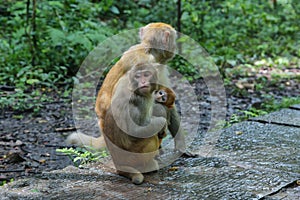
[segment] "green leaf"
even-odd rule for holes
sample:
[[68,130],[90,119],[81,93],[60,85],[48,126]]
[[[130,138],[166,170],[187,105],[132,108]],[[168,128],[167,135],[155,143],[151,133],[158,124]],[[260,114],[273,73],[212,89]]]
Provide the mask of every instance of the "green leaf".
[[37,79],[28,79],[27,78],[26,83],[31,85],[37,83],[41,82]]
[[48,1],[49,5],[53,7],[56,7],[62,9],[64,8],[63,2],[62,4],[60,1]]
[[54,44],[57,44],[62,42],[66,37],[65,33],[62,31],[58,29],[54,28],[50,28],[52,27],[48,28],[48,32],[50,36],[50,37]]
[[120,13],[119,9],[115,6],[112,6],[110,9],[111,12],[118,15],[119,13],[120,15]]
[[178,39],[177,38],[177,42],[183,43],[190,39],[189,36],[183,36]]
[[83,157],[78,157],[74,158],[73,162],[75,162],[83,160]]

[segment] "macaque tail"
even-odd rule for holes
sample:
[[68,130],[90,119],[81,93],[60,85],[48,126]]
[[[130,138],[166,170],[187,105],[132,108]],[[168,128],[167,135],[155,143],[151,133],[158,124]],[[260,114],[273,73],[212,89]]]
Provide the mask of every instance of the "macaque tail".
[[104,142],[104,138],[102,135],[99,137],[98,138],[87,135],[80,132],[75,132],[77,133],[73,133],[67,137],[66,142],[67,144],[71,144],[76,145],[82,147],[86,146],[94,148],[95,150],[99,150],[106,147],[105,140]]

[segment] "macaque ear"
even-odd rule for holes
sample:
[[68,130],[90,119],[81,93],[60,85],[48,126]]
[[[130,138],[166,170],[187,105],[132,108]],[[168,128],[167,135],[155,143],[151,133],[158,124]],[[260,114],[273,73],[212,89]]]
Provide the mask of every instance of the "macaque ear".
[[165,47],[167,47],[169,43],[170,33],[169,31],[165,31],[164,33],[163,40],[163,44],[167,46]]
[[142,40],[142,39],[144,32],[144,27],[143,27],[139,29],[139,36],[141,40]]

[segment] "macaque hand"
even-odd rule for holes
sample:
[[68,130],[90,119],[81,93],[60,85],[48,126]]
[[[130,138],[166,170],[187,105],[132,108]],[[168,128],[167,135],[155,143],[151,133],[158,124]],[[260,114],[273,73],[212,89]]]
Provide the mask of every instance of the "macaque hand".
[[162,117],[152,117],[151,120],[151,124],[154,128],[155,126],[155,133],[156,133],[160,132],[163,128],[164,129],[167,123],[167,122],[166,118]]

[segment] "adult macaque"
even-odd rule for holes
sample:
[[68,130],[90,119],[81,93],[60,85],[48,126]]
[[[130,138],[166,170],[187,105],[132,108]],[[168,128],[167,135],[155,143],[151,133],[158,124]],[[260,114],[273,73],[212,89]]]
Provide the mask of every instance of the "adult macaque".
[[103,128],[103,132],[106,143],[109,150],[118,173],[131,179],[134,184],[141,184],[144,180],[142,173],[151,171],[158,170],[158,164],[154,157],[158,154],[159,144],[159,139],[157,134],[166,127],[166,118],[162,117],[156,117],[152,115],[154,100],[153,91],[157,89],[157,76],[156,67],[158,64],[149,63],[151,64],[142,64],[134,66],[128,73],[121,78],[116,85],[114,93],[112,97],[112,102],[110,107],[107,111]]
[[[140,29],[140,35],[141,43],[131,47],[130,49],[125,52],[121,58],[111,69],[107,75],[97,96],[95,107],[95,110],[99,119],[99,125],[102,132],[105,125],[105,120],[106,114],[111,104],[116,84],[119,80],[126,73],[134,66],[143,63],[158,63],[163,64],[173,57],[176,46],[176,32],[174,28],[167,24],[163,23],[151,23]],[[168,128],[171,134],[175,139],[175,148],[181,152],[185,153],[186,148],[183,131],[180,125],[180,118],[175,107],[174,107],[167,110],[169,116],[170,116]],[[80,145],[90,145],[97,149],[104,147],[104,140],[102,136],[96,138],[79,133],[74,133],[67,138],[68,143]],[[168,70],[165,66],[161,65],[157,67],[158,73],[158,83],[166,87],[170,87]]]
[[[134,66],[140,63],[164,63],[173,57],[176,46],[176,31],[169,25],[162,23],[152,23],[140,29],[140,35],[141,43],[131,47],[128,51],[125,52],[121,58],[111,69],[107,75],[98,94],[96,101],[95,110],[99,118],[100,128],[103,128],[104,120],[106,113],[110,105],[115,85],[120,78],[128,71]],[[160,84],[167,84],[169,81],[168,74],[164,71],[159,71],[158,74]]]

